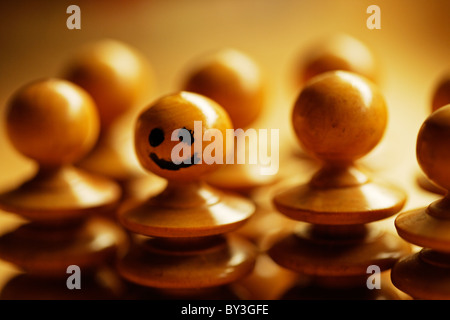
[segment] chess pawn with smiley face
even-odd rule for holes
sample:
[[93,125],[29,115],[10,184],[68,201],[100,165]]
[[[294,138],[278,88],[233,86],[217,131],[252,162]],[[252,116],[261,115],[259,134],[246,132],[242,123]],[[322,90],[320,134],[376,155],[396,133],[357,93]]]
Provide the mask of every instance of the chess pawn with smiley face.
[[[152,288],[162,297],[170,297],[182,291],[191,294],[204,294],[214,288],[221,288],[247,275],[253,268],[255,257],[254,248],[250,243],[234,235],[225,235],[241,226],[253,215],[254,207],[251,202],[239,196],[227,194],[209,187],[203,181],[206,175],[218,169],[219,163],[209,164],[205,156],[209,145],[205,140],[199,148],[199,140],[211,130],[224,135],[227,129],[232,129],[231,122],[226,112],[215,102],[201,95],[188,92],[180,92],[160,98],[139,115],[135,128],[135,147],[138,158],[144,168],[168,180],[168,185],[164,191],[138,205],[124,205],[119,212],[119,220],[134,236],[129,252],[118,263],[119,270],[124,278],[137,285]],[[181,162],[172,160],[172,151],[180,145],[185,147]],[[226,145],[222,151],[223,161],[226,156]],[[188,136],[180,134],[180,129],[184,129]],[[205,298],[213,298],[210,294]]]

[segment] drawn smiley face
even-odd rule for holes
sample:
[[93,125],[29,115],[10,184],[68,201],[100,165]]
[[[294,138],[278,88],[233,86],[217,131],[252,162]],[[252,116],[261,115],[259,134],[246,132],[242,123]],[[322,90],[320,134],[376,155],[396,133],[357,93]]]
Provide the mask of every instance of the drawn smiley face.
[[[164,96],[152,104],[141,113],[137,120],[135,130],[135,148],[139,161],[144,168],[164,178],[172,180],[195,180],[207,173],[217,169],[218,163],[208,164],[202,161],[203,152],[210,142],[196,141],[203,138],[204,132],[209,129],[218,129],[225,138],[227,129],[232,129],[231,121],[225,110],[214,101],[201,95],[183,91],[173,94]],[[190,150],[189,154],[182,153],[183,159],[179,159],[180,163],[174,163],[172,156],[172,152],[176,147],[180,148],[180,144],[186,150]],[[224,143],[223,150],[223,164],[226,159],[226,147]],[[198,122],[202,123],[199,131]]]
[[[149,156],[161,169],[172,170],[178,170],[189,167],[195,164],[199,163],[200,159],[196,152],[188,159],[180,159],[181,163],[176,163],[172,160],[167,160],[159,158],[155,152],[151,152]],[[155,128],[150,132],[149,139],[149,144],[153,147],[157,147],[164,142],[165,137],[164,132],[161,128]],[[180,142],[185,143],[190,146],[192,146],[194,139],[194,135],[193,130],[190,130],[184,127],[184,128],[179,129],[185,132],[180,132],[174,134],[177,136]],[[189,136],[188,139],[185,139],[186,132]]]

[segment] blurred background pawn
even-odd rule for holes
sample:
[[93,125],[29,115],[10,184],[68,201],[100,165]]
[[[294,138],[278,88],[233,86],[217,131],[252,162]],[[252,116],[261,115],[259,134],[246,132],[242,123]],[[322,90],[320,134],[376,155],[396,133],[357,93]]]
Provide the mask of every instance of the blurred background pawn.
[[100,119],[100,132],[98,140],[92,150],[77,163],[78,166],[92,172],[101,174],[117,181],[121,184],[124,190],[124,198],[140,198],[157,191],[164,186],[165,182],[157,177],[143,174],[135,155],[132,144],[133,123],[139,111],[152,97],[155,92],[156,82],[152,67],[143,54],[128,44],[112,39],[103,39],[88,43],[81,47],[63,67],[62,76],[66,79],[78,85],[87,91],[95,101]]
[[[197,58],[197,60],[191,63],[190,68],[186,73],[182,86],[182,90],[198,93],[208,97],[221,105],[229,114],[235,130],[239,129],[243,130],[263,128],[264,124],[260,121],[267,108],[266,103],[266,93],[265,82],[260,68],[254,60],[247,55],[237,50],[226,48]],[[250,140],[245,140],[245,144],[238,146],[235,142],[234,157],[234,164],[230,164],[222,168],[208,177],[208,182],[219,188],[246,193],[257,187],[271,183],[275,180],[276,175],[264,175],[260,173],[261,164],[249,164],[249,146]],[[238,164],[238,154],[245,155],[245,163]]]
[[[233,124],[236,134],[234,149],[234,164],[228,164],[207,177],[208,183],[225,191],[239,192],[253,200],[253,195],[260,189],[266,186],[272,186],[280,177],[279,171],[270,175],[261,174],[263,166],[259,158],[259,137],[254,141],[251,134],[245,139],[245,130],[255,130],[256,134],[259,128],[265,128],[265,117],[270,108],[268,105],[266,81],[259,65],[248,55],[238,50],[230,48],[225,48],[199,57],[189,65],[182,86],[184,90],[201,94],[217,102],[227,111]],[[260,247],[263,237],[273,230],[280,228],[287,221],[273,210],[271,204],[267,205],[263,202],[259,203],[256,202],[256,210],[250,221],[236,232],[250,240]],[[253,164],[249,163],[255,155],[258,163]],[[268,130],[267,142],[272,143],[269,130]],[[275,140],[277,153],[280,147],[279,142]],[[266,149],[270,152],[275,149],[271,145]],[[271,154],[271,160],[275,159],[275,155]],[[240,138],[244,143],[238,145]],[[267,265],[269,259],[263,259]],[[272,270],[269,268],[260,268],[259,269]],[[242,159],[239,164],[237,159]],[[241,130],[240,134],[235,130]],[[272,269],[276,269],[275,265]]]
[[309,45],[299,56],[294,67],[294,81],[298,88],[303,87],[310,79],[319,74],[326,72],[339,70],[352,72],[364,76],[376,83],[379,77],[377,67],[377,62],[373,53],[366,44],[350,35],[343,33],[329,35],[317,40]]

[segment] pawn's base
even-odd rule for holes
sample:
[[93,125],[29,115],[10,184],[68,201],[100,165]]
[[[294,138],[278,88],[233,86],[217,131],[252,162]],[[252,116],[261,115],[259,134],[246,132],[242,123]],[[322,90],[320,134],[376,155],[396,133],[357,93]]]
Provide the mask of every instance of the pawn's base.
[[[269,249],[268,253],[277,264],[295,272],[314,277],[332,277],[336,279],[345,277],[350,278],[363,276],[367,277],[367,268],[372,265],[376,266],[382,271],[390,269],[398,259],[410,253],[411,249],[409,244],[392,234],[379,230],[373,226],[345,227],[328,226],[330,236],[317,235],[317,226],[304,224],[300,224],[298,231],[286,236],[279,240]],[[352,229],[354,233],[352,237],[348,234]],[[321,226],[323,232],[327,226]]]
[[41,168],[35,176],[30,180],[25,182],[16,188],[0,195],[0,207],[5,211],[14,213],[32,221],[39,221],[45,223],[60,223],[72,219],[78,219],[86,217],[88,215],[98,215],[110,213],[118,204],[122,193],[119,185],[116,183],[97,175],[91,174],[73,166],[64,166],[45,170]]
[[237,192],[246,194],[258,187],[270,185],[278,181],[278,176],[273,174],[264,175],[260,173],[265,169],[259,165],[243,164],[229,164],[208,176],[206,180],[208,184],[218,189]]
[[393,284],[399,289],[415,299],[434,300],[450,300],[450,255],[438,253],[428,249],[422,249],[420,252],[402,259],[393,267],[391,276]]
[[119,272],[126,280],[142,286],[153,288],[176,290],[197,289],[215,287],[229,284],[247,276],[253,269],[256,259],[256,249],[251,243],[235,235],[225,236],[182,238],[168,238],[164,239],[156,238],[144,238],[141,242],[135,241],[128,252],[118,263]]
[[[404,191],[392,185],[380,182],[369,181],[365,183],[356,183],[353,185],[341,187],[317,187],[310,183],[300,185],[278,193],[274,198],[274,203],[278,211],[282,213],[293,220],[302,221],[315,224],[327,224],[344,225],[369,223],[390,217],[402,209],[406,201],[406,195]],[[333,181],[330,176],[329,181]]]

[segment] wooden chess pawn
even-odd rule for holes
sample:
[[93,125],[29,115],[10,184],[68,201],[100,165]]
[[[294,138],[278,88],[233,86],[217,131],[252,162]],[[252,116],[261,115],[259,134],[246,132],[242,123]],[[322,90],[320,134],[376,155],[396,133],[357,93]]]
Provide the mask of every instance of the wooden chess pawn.
[[375,82],[378,78],[377,66],[376,59],[370,49],[361,41],[347,34],[335,34],[321,39],[311,46],[301,54],[294,70],[297,88],[302,87],[312,78],[324,72],[341,70],[358,74],[367,78]]
[[[431,113],[442,107],[450,103],[450,72],[441,77],[441,78],[436,87],[433,94],[431,104]],[[418,184],[425,190],[438,194],[444,195],[448,191],[438,186],[425,176],[421,173],[419,173],[417,179]]]
[[[0,237],[0,257],[21,269],[25,273],[13,279],[3,289],[1,295],[3,299],[95,299],[113,298],[118,293],[112,278],[105,282],[103,276],[109,263],[113,262],[124,240],[123,231],[108,220],[91,217],[97,213],[107,211],[114,207],[120,197],[120,187],[114,182],[102,177],[88,173],[71,164],[84,155],[95,143],[98,133],[98,117],[93,100],[83,89],[65,80],[53,79],[43,79],[29,84],[18,90],[9,103],[6,113],[6,126],[8,135],[14,147],[25,156],[36,161],[39,168],[36,175],[16,188],[0,195],[0,208],[25,218],[28,222]],[[67,269],[71,264],[80,267],[82,286],[80,290],[69,290],[65,283],[68,277]]]
[[69,60],[63,68],[63,77],[85,89],[92,97],[98,110],[100,121],[100,133],[97,143],[87,155],[78,161],[77,166],[94,173],[100,174],[117,181],[122,185],[125,198],[130,197],[139,198],[155,193],[164,187],[166,181],[147,174],[144,189],[140,179],[144,174],[140,168],[132,147],[132,125],[141,107],[149,99],[155,85],[153,70],[145,57],[133,47],[119,41],[111,39],[103,39],[85,45]]
[[[321,38],[310,44],[306,47],[295,57],[293,69],[292,93],[294,100],[298,93],[310,79],[320,74],[327,72],[340,70],[355,73],[376,82],[379,78],[377,60],[370,48],[366,44],[350,35],[343,33],[336,33]],[[303,163],[306,160],[313,161],[297,142],[294,136],[289,143],[291,144],[292,162],[301,160]]]
[[310,80],[296,100],[292,115],[293,127],[300,142],[309,153],[321,161],[321,169],[315,173],[309,182],[282,191],[274,197],[274,204],[281,213],[294,220],[301,221],[295,231],[276,240],[268,252],[275,262],[306,277],[307,281],[285,293],[283,299],[363,299],[398,298],[390,282],[382,281],[380,290],[370,290],[366,285],[369,265],[376,265],[384,276],[398,259],[410,252],[410,246],[400,238],[379,228],[372,222],[392,216],[403,207],[407,196],[403,191],[387,183],[376,180],[358,168],[355,161],[370,152],[379,142],[383,135],[387,119],[387,110],[384,99],[373,83],[358,75],[341,70],[322,74]]
[[441,299],[450,300],[450,249],[450,202],[448,190],[450,190],[450,104],[436,110],[425,120],[418,134],[416,151],[418,163],[428,178],[447,191],[442,199],[433,202],[428,207],[401,213],[395,218],[395,226],[400,237],[411,243],[423,248],[418,252],[402,259],[395,264],[391,275],[394,285],[414,298],[434,300]]
[[[217,146],[214,153],[217,158],[213,162],[207,151],[211,146],[201,139],[212,130],[224,137],[227,129],[231,129],[232,125],[227,113],[214,101],[198,94],[187,92],[180,92],[159,98],[139,115],[135,129],[135,147],[138,158],[144,168],[168,180],[168,184],[164,191],[138,205],[124,205],[119,211],[119,220],[127,230],[135,236],[127,254],[118,261],[118,269],[124,278],[142,288],[150,288],[138,298],[200,298],[207,299],[236,297],[236,295],[223,295],[232,291],[219,291],[249,274],[252,270],[255,262],[256,252],[253,245],[231,232],[239,228],[250,218],[254,211],[254,204],[242,197],[217,190],[207,185],[204,181],[205,176],[220,167],[220,161],[225,161],[227,147]],[[184,148],[182,154],[178,152],[180,147]]]

